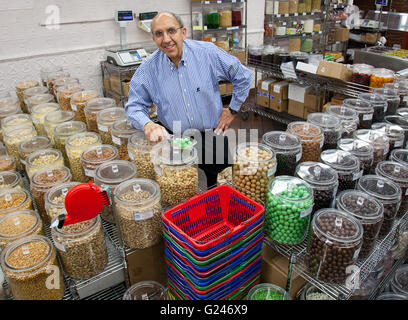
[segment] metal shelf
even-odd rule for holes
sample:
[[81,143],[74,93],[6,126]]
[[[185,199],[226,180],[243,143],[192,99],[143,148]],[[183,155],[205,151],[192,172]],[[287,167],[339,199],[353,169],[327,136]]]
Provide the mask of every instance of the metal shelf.
[[299,121],[303,121],[303,118],[300,118],[289,114],[285,112],[278,112],[274,110],[263,107],[263,106],[251,104],[244,104],[243,107],[243,112],[248,111],[250,111],[267,118],[283,124],[289,124],[290,122]]
[[307,33],[295,34],[277,35],[273,36],[269,35],[265,35],[264,37],[271,38],[274,40],[284,39],[286,38],[299,37],[308,37],[318,35],[322,35],[323,33],[322,31],[318,31],[318,32]]
[[[236,26],[224,28],[211,29],[207,29],[201,30],[203,29],[195,29],[192,31],[201,31],[205,33],[217,32],[224,31],[224,32],[227,31],[242,30],[247,28],[247,26],[246,25],[242,25],[240,26]],[[197,27],[198,26],[194,27],[197,28]]]
[[194,4],[200,4],[204,5],[209,4],[220,4],[237,3],[244,3],[247,1],[245,0],[220,0],[202,1],[198,1],[192,0],[191,3]]
[[316,15],[323,14],[326,12],[319,11],[316,11],[312,12],[297,13],[281,14],[265,14],[265,17],[270,18],[279,18],[296,17],[302,17],[312,15]]

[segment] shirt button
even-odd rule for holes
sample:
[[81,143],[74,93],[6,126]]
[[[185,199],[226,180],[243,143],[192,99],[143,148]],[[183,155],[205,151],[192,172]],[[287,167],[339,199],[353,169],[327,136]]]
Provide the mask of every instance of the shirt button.
[[191,122],[192,121],[195,119],[191,118]]
[[186,104],[189,106],[190,106],[190,104]]
[[186,92],[186,89],[184,89],[184,92]]

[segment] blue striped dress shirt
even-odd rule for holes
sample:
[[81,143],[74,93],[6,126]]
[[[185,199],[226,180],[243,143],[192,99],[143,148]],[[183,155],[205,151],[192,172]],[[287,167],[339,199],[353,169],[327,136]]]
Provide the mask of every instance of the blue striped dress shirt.
[[222,49],[209,42],[184,39],[182,57],[177,68],[165,54],[158,49],[153,53],[139,66],[134,74],[130,83],[129,99],[125,107],[127,116],[135,128],[143,130],[145,124],[150,121],[148,114],[148,108],[154,103],[157,107],[157,118],[166,127],[174,132],[177,127],[173,127],[173,121],[181,121],[181,132],[191,128],[200,130],[213,129],[218,125],[218,120],[223,108],[218,81],[230,81],[234,86],[230,107],[238,111],[248,95],[252,79],[252,74],[237,58],[229,54]]

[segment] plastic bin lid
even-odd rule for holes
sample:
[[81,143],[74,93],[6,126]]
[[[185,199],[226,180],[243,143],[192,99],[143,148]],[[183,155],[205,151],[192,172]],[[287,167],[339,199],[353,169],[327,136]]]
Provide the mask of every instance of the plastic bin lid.
[[376,175],[365,175],[360,178],[358,182],[358,189],[359,189],[377,198],[388,200],[392,200],[401,199],[402,191],[399,185],[387,178]]
[[84,122],[80,121],[68,121],[58,124],[54,129],[54,136],[62,135],[63,136],[69,136],[73,134],[86,131],[86,125]]
[[111,107],[113,108],[109,108],[99,111],[97,115],[97,120],[100,121],[100,120],[107,121],[111,121],[112,123],[120,119],[125,118],[126,118],[126,114],[124,109],[119,107]]
[[374,95],[375,94],[383,95],[387,100],[400,100],[400,98],[397,90],[395,90],[388,88],[374,88],[373,91]]
[[267,283],[264,283],[256,285],[250,289],[247,295],[247,300],[292,300],[291,297],[285,290],[278,286],[273,284]]
[[21,81],[16,84],[16,88],[22,90],[23,90],[37,86],[39,86],[39,82],[35,80],[23,80],[25,81]]
[[342,105],[331,105],[326,109],[326,113],[337,117],[341,119],[342,120],[358,120],[358,115],[357,111],[349,107]]
[[[276,157],[274,151],[267,145],[262,143],[250,142],[240,143],[236,148],[236,155],[241,159],[239,160],[255,163],[253,162],[260,163],[267,163],[274,160]],[[268,155],[268,158],[261,159],[259,155],[259,154],[261,150],[265,151]],[[253,158],[257,159],[259,160],[253,160],[255,159]],[[253,156],[255,157],[250,157]]]
[[34,106],[31,110],[31,114],[34,115],[38,113],[38,114],[42,114],[56,111],[60,108],[59,104],[58,104],[54,102],[46,102],[48,103],[44,103]]
[[398,162],[406,166],[408,165],[408,149],[395,149],[391,152],[390,156],[390,160],[393,161]]
[[[123,182],[116,187],[114,194],[116,202],[120,203],[124,203],[128,205],[133,205],[139,207],[143,207],[149,205],[152,201],[160,199],[160,189],[158,184],[154,181],[149,179],[141,178],[134,178]],[[146,211],[144,212],[135,212],[135,214],[138,214],[138,219],[142,219],[145,217],[150,219],[150,212]],[[129,197],[131,193],[137,194],[142,192],[140,199],[135,200],[131,200]],[[127,193],[127,197],[123,198],[121,196]]]
[[154,281],[142,281],[131,286],[125,293],[122,300],[168,300],[168,295],[167,291],[165,287],[159,283]]
[[400,294],[388,293],[384,293],[380,295],[379,295],[376,300],[408,300],[408,296],[407,296]]
[[298,177],[311,184],[328,185],[333,185],[334,188],[338,181],[338,174],[334,169],[329,166],[319,162],[303,162],[297,166],[296,170],[296,174]]
[[90,100],[99,96],[99,94],[94,90],[84,90],[72,94],[71,99],[71,103],[84,103]]
[[398,108],[396,111],[396,115],[403,116],[401,117],[408,118],[408,108]]
[[137,129],[136,129],[128,119],[124,118],[125,119],[120,119],[116,121],[112,124],[112,133],[117,134],[120,136],[122,135],[131,137],[130,136],[137,131],[139,130]]
[[[118,156],[118,151],[116,147],[112,145],[104,144],[100,145],[92,146],[83,151],[81,155],[81,160],[84,160],[89,163],[95,163],[99,164],[101,161],[105,162],[110,161],[114,159]],[[103,153],[104,150],[108,150],[111,151],[109,154],[105,155]],[[92,159],[89,158],[90,155],[92,155]]]
[[85,105],[85,110],[95,112],[108,108],[116,107],[116,103],[114,99],[105,97],[100,97],[98,98],[93,98],[87,101]]
[[50,138],[46,136],[34,136],[25,140],[19,144],[19,150],[24,153],[37,151],[37,150],[41,149],[45,149],[53,145]]
[[21,180],[21,176],[20,173],[13,171],[0,171],[0,187],[3,186],[5,186],[12,185]]
[[47,201],[51,203],[55,206],[65,207],[64,202],[60,203],[57,203],[53,201],[54,199],[63,195],[64,195],[64,199],[68,191],[73,187],[81,183],[79,182],[64,182],[66,183],[59,184],[55,186],[48,190],[44,198],[48,200]]
[[[0,238],[15,238],[21,236],[28,233],[33,230],[41,223],[42,223],[41,219],[39,215],[36,211],[27,209],[25,210],[21,210],[14,212],[8,214],[0,218]],[[23,216],[31,216],[33,217],[32,221],[27,221],[26,220],[24,224],[20,223]],[[26,222],[32,222],[29,224]],[[3,229],[3,223],[5,226]]]
[[405,295],[408,295],[408,265],[404,264],[397,269],[394,276],[393,283],[394,286]]
[[408,130],[408,118],[406,118],[400,115],[389,115],[384,117],[385,122],[392,124],[396,124],[403,128],[405,132],[406,131]]
[[402,127],[398,125],[384,122],[379,122],[381,123],[376,123],[372,124],[371,129],[376,130],[383,132],[389,137],[395,137],[404,136],[404,131]]
[[395,77],[395,73],[391,70],[384,68],[374,68],[373,72],[373,76],[374,75],[378,77],[394,78]]
[[345,138],[344,138],[339,140],[337,144],[338,148],[342,150],[347,151],[358,156],[369,156],[373,155],[374,148],[371,144],[365,141],[359,139]]
[[[70,177],[71,175],[70,169],[64,166],[57,165],[59,166],[52,166],[44,167],[40,169],[34,173],[31,179],[31,183],[33,187],[37,186],[42,187],[51,187],[55,185],[56,184],[60,183]],[[42,179],[42,181],[38,181],[38,176],[42,176],[46,179]],[[61,172],[64,174],[62,175],[55,175],[56,172]]]
[[262,138],[262,142],[266,145],[273,149],[275,152],[279,152],[279,150],[288,151],[301,148],[301,143],[300,139],[296,136],[292,134],[282,131],[272,131],[264,134]]
[[5,98],[0,98],[0,107],[10,106],[14,106],[19,105],[18,99],[13,97],[3,97]]
[[322,129],[318,126],[309,122],[303,121],[296,121],[288,124],[287,128],[288,132],[303,138],[315,138],[323,135]]
[[137,130],[136,132],[132,134],[128,141],[128,146],[143,149],[150,149],[159,142],[154,142],[147,139],[143,130]]
[[376,146],[388,145],[389,143],[389,139],[384,132],[374,130],[366,129],[362,129],[355,131],[353,134],[354,138],[362,140],[369,143],[373,144],[374,148]]
[[343,190],[337,197],[336,202],[338,209],[342,210],[348,213],[361,220],[368,221],[377,221],[383,217],[384,208],[382,204],[378,200],[362,191],[354,190]]
[[13,114],[17,114],[22,112],[20,106],[14,105],[8,105],[10,106],[1,107],[0,110],[0,118],[2,119],[9,116]]
[[28,165],[32,165],[32,162],[36,159],[45,157],[48,155],[53,155],[57,157],[56,160],[58,159],[62,159],[62,153],[59,149],[47,148],[49,149],[44,149],[36,150],[26,157],[26,161]]
[[360,165],[360,161],[356,156],[349,152],[341,150],[333,149],[329,149],[322,152],[320,156],[322,162],[326,164],[335,169],[351,171],[357,169]]
[[44,121],[47,122],[60,123],[69,121],[74,119],[75,114],[73,111],[67,110],[59,110],[51,112],[45,116]]
[[377,164],[377,165],[375,169],[376,174],[379,175],[383,176],[389,179],[398,183],[408,183],[408,167],[400,163],[391,161],[382,161]]
[[350,98],[348,99],[343,100],[343,105],[347,107],[350,107],[358,111],[362,111],[373,112],[373,109],[370,102],[369,104],[369,102],[359,99]]
[[[278,176],[273,179],[269,182],[268,188],[270,193],[279,198],[283,200],[287,200],[292,202],[303,201],[311,199],[313,200],[313,190],[307,182],[302,179],[296,177],[288,176],[282,175],[284,176]],[[301,187],[302,189],[301,194],[292,194],[293,187]]]
[[102,164],[97,167],[95,174],[95,182],[106,184],[108,185],[113,184],[118,184],[124,181],[135,177],[137,173],[137,170],[134,164],[128,161],[120,160],[115,160]]
[[[32,124],[32,120],[31,115],[23,113],[17,113],[19,114],[14,114],[7,116],[1,120],[1,125],[2,127],[18,125],[27,124]],[[1,111],[7,108],[0,108],[0,112]]]
[[331,115],[327,113],[322,113],[316,112],[318,113],[310,113],[307,118],[307,122],[309,122],[321,127],[321,128],[326,129],[337,129],[340,127],[341,123],[340,119],[338,117]]
[[44,103],[55,101],[54,96],[51,94],[48,93],[44,94],[37,94],[27,99],[27,103],[30,105],[38,105]]
[[375,93],[361,93],[358,95],[358,99],[369,102],[373,107],[377,107],[386,106],[387,102],[387,100],[385,96]]

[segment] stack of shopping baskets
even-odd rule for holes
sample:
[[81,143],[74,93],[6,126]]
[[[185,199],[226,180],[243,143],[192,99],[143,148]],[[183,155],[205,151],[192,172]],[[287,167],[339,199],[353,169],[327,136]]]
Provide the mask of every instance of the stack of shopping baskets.
[[261,269],[263,232],[264,212],[263,206],[247,197],[229,185],[223,185],[211,189],[200,195],[195,196],[163,213],[163,230],[165,245],[165,257],[169,292],[175,299],[190,300],[200,300],[245,299],[249,290],[258,283]]

